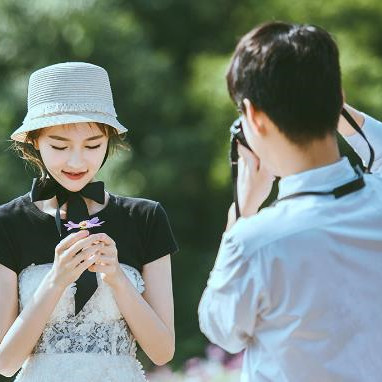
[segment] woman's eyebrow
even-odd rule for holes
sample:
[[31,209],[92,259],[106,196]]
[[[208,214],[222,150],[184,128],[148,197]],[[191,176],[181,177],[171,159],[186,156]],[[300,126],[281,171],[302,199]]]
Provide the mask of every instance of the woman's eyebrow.
[[[47,137],[54,139],[62,141],[69,141],[71,140],[64,137],[54,135],[50,135]],[[103,137],[103,135],[96,135],[98,136],[93,136],[86,139],[84,140],[88,141],[91,140],[95,140]]]

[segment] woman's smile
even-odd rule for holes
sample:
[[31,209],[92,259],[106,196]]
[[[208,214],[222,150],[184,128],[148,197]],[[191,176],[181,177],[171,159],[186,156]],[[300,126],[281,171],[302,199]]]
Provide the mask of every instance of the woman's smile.
[[63,174],[67,177],[72,180],[77,180],[82,178],[87,172],[74,173],[70,172],[66,172],[62,170]]

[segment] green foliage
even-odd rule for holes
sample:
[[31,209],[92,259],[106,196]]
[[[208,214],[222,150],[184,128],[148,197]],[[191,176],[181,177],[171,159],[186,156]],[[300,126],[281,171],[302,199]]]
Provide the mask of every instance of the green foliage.
[[109,73],[119,120],[129,128],[128,139],[132,147],[131,152],[124,152],[107,163],[100,174],[112,192],[161,200],[168,213],[182,251],[172,258],[176,320],[177,350],[172,365],[176,369],[189,357],[203,354],[206,341],[198,330],[197,305],[215,258],[231,198],[230,174],[228,160],[228,128],[237,114],[226,93],[225,74],[229,59],[240,36],[259,23],[274,19],[321,25],[332,33],[340,47],[344,87],[348,102],[381,119],[382,68],[382,3],[377,0],[344,1],[260,0],[229,1],[143,0],[122,1],[80,0],[68,2],[56,0],[19,1],[3,0],[0,4],[0,204],[28,191],[33,174],[29,169],[25,177],[25,165],[8,150],[10,133],[20,125],[26,112],[26,94],[28,77],[33,70],[54,63],[68,61],[88,61],[104,67]]

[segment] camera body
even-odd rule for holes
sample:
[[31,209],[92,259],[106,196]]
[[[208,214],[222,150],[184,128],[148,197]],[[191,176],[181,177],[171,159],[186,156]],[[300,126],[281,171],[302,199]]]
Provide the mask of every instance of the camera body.
[[247,141],[244,135],[242,127],[242,121],[241,117],[238,117],[232,124],[230,128],[231,138],[231,140],[236,140],[240,142],[241,144],[247,148],[252,151],[252,150],[249,146]]

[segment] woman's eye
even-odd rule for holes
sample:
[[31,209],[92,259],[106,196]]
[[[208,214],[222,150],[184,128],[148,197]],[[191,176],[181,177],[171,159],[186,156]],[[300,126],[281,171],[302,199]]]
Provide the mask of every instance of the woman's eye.
[[63,150],[67,148],[68,147],[60,147],[50,146],[54,149],[59,150]]
[[[93,146],[85,146],[86,148],[91,149],[95,149],[100,147],[101,145],[100,143],[99,145]],[[51,146],[52,148],[57,150],[61,150],[61,151],[67,148],[68,147],[61,147]]]

